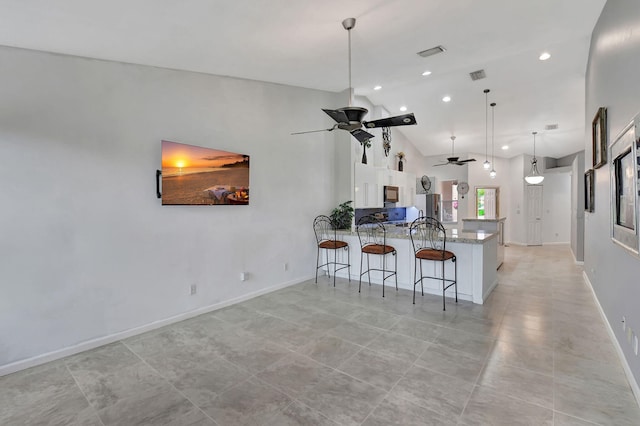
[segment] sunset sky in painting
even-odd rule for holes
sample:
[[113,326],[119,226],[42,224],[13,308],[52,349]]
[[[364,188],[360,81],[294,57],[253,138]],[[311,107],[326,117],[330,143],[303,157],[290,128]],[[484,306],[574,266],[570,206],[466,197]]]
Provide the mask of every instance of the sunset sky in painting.
[[235,153],[183,144],[167,141],[162,141],[162,168],[187,168],[191,167],[200,168],[214,168],[244,160],[243,155]]

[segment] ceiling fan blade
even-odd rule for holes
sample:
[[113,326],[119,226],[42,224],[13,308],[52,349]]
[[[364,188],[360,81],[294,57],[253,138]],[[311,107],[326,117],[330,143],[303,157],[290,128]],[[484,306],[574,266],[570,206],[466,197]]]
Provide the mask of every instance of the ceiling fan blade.
[[434,167],[437,166],[444,166],[449,164],[451,163],[441,163],[443,164],[438,164],[434,165]]
[[291,133],[291,135],[295,135],[312,133],[329,131],[333,131],[336,127],[337,125],[333,127],[328,129],[324,129],[308,131],[297,132]]
[[469,159],[457,161],[457,163],[464,163],[476,161],[476,159],[472,158],[473,159]]
[[375,136],[361,129],[356,129],[349,132],[358,140],[358,141],[362,143],[374,137]]
[[388,127],[409,125],[413,125],[418,124],[413,113],[412,113],[402,115],[370,121],[364,121],[363,123],[366,128],[373,128]]
[[322,109],[327,115],[329,115],[332,119],[338,123],[349,123],[349,120],[345,112],[343,111],[336,110]]

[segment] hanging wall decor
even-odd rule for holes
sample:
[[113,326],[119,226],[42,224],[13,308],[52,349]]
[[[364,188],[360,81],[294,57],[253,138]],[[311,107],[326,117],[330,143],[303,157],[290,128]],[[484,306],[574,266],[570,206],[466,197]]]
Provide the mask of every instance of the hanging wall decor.
[[638,131],[638,125],[640,125],[640,116],[637,116],[632,122],[627,125],[611,145],[609,153],[611,160],[610,174],[611,194],[611,233],[613,241],[621,245],[634,253],[638,255],[639,245],[639,217],[640,194],[638,193],[640,160],[640,135]]
[[382,130],[383,144],[383,148],[385,156],[386,157],[388,157],[390,152],[391,146],[391,138],[390,127],[383,127]]
[[585,211],[590,212],[594,212],[595,205],[594,194],[595,196],[594,179],[594,171],[595,170],[591,169],[586,172],[584,176],[585,196]]
[[173,142],[169,141],[162,141],[162,172],[157,172],[157,179],[162,178],[162,191],[158,186],[158,194],[162,199],[162,205],[249,205],[249,156],[242,154]]
[[592,123],[592,164],[594,169],[597,169],[607,163],[607,109],[604,107],[600,107],[595,116]]

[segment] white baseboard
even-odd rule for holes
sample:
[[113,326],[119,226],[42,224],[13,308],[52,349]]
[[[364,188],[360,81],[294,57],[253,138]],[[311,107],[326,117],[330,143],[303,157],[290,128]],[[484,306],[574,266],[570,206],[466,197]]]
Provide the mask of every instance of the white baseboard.
[[583,270],[583,279],[591,291],[597,307],[607,327],[607,330],[613,342],[623,367],[625,373],[637,403],[640,407],[640,389],[636,380],[633,374],[618,340],[599,301],[591,283],[586,273]]
[[570,245],[570,242],[543,242],[542,246],[555,245]]
[[496,278],[496,279],[492,284],[484,293],[482,297],[482,303],[479,304],[483,304],[498,284],[498,278]]
[[584,261],[579,261],[577,260],[574,252],[572,251],[574,250],[570,250],[575,264],[579,266],[583,266],[584,265]]
[[162,327],[207,313],[238,303],[293,285],[312,279],[316,276],[314,275],[285,282],[212,305],[207,306],[183,313],[164,319],[152,322],[141,326],[82,342],[78,344],[22,360],[0,366],[0,377],[5,375],[53,361],[88,350],[89,350]]

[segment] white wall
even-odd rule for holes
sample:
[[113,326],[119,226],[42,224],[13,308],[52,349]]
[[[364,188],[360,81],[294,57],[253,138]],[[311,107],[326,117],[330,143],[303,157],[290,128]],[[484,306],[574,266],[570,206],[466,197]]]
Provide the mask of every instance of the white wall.
[[574,257],[577,262],[582,262],[584,259],[584,220],[585,216],[584,205],[585,200],[584,187],[584,181],[585,159],[584,150],[574,157],[572,164],[571,179],[572,203],[571,207],[572,211],[571,220],[571,249]]
[[[336,94],[257,82],[0,47],[0,193],[3,197],[0,221],[0,375],[7,365],[196,310],[311,277],[315,267],[315,247],[311,224],[317,214],[330,212],[338,200],[334,191],[349,175],[337,169],[339,132],[292,136],[289,132],[326,127],[330,120],[319,108],[342,106],[342,99]],[[160,141],[164,139],[247,154],[251,155],[250,206],[162,206],[155,195],[155,170],[160,167]],[[188,296],[190,284],[198,285],[198,294]],[[239,273],[249,272],[249,281],[240,282]]]
[[[586,79],[585,135],[591,135],[591,122],[599,107],[604,106],[608,108],[608,138],[609,144],[640,110],[640,86],[638,82],[638,69],[640,65],[640,34],[638,27],[640,20],[640,11],[637,0],[608,0],[593,32]],[[634,355],[619,324],[622,316],[626,316],[626,325],[640,332],[640,310],[637,305],[640,298],[640,286],[638,280],[640,273],[640,258],[612,242],[610,235],[610,158],[608,163],[595,171],[595,212],[585,214],[585,242],[584,265],[585,272],[611,325],[636,381],[640,381],[640,358]],[[585,167],[590,169],[592,161],[590,136],[585,141]]]

